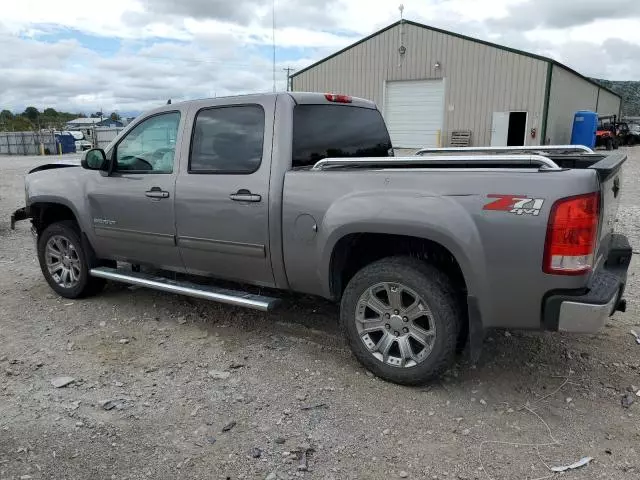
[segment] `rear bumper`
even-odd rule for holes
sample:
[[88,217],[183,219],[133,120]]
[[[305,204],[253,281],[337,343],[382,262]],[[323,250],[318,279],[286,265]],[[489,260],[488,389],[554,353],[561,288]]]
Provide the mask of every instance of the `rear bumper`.
[[622,298],[624,293],[627,277],[627,273],[632,254],[632,250],[626,237],[622,235],[614,235],[609,255],[603,267],[594,273],[586,289],[575,291],[563,291],[551,292],[546,297],[543,303],[543,322],[545,329],[549,330],[576,333],[595,333],[605,325],[607,319],[617,311],[625,311],[626,303]]

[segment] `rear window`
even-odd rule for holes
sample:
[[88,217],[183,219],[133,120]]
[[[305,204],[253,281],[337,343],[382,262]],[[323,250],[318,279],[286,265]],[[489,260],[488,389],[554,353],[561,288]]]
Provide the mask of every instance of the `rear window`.
[[340,105],[297,105],[294,109],[293,150],[293,168],[301,168],[313,166],[317,162],[328,157],[334,158],[355,157],[386,157],[391,156],[391,141],[382,117],[378,110]]

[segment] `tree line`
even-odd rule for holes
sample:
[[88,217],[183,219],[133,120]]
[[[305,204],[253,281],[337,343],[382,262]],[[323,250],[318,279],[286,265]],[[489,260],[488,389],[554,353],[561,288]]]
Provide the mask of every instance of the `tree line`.
[[[44,109],[41,113],[36,107],[30,106],[21,113],[14,113],[7,109],[0,110],[0,131],[37,131],[43,129],[47,129],[64,130],[67,122],[77,118],[87,118],[87,115],[83,113],[71,113],[58,111],[50,107]],[[98,111],[89,115],[90,118],[109,118],[114,121],[122,120],[120,115],[116,112],[103,116],[103,112]]]

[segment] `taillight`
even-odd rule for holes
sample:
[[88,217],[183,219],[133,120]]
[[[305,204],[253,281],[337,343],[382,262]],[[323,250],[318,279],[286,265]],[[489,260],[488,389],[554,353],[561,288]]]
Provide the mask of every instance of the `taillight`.
[[598,192],[566,198],[556,201],[551,210],[548,224],[543,265],[543,271],[548,274],[569,275],[581,275],[591,270],[594,261],[597,239],[599,217],[600,197]]
[[326,92],[325,97],[328,101],[338,103],[352,103],[352,97],[345,95],[340,95],[328,93],[327,94]]

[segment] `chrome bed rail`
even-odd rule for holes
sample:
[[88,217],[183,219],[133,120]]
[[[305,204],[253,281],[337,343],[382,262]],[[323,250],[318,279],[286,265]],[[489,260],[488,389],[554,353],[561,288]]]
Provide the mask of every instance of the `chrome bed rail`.
[[440,166],[447,167],[451,166],[459,168],[481,168],[489,165],[494,168],[518,167],[525,168],[537,168],[541,170],[562,170],[553,160],[541,155],[466,155],[454,156],[423,155],[410,157],[383,157],[361,158],[329,158],[318,161],[310,170],[315,171],[327,170],[333,168],[347,167],[392,168],[402,167],[411,168],[420,168],[429,167],[436,168]]
[[424,148],[417,151],[415,155],[422,156],[426,154],[447,153],[516,153],[520,152],[535,153],[567,153],[574,152],[591,154],[596,153],[591,149],[582,145],[542,145],[540,146],[511,146],[489,147],[452,147]]

